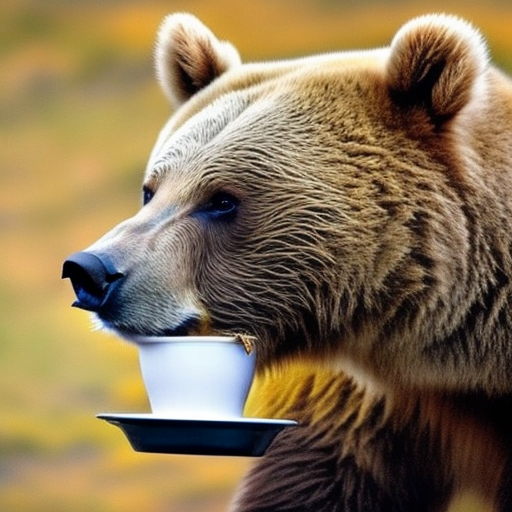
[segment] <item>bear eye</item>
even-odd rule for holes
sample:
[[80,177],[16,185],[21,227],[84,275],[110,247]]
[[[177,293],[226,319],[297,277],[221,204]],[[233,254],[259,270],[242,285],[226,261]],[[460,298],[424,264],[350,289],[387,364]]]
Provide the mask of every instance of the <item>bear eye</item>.
[[227,192],[217,192],[208,201],[201,210],[201,213],[205,214],[214,219],[230,219],[235,215],[240,202],[238,198]]
[[144,186],[143,189],[143,204],[144,206],[150,202],[154,195],[154,191],[149,188],[150,187]]

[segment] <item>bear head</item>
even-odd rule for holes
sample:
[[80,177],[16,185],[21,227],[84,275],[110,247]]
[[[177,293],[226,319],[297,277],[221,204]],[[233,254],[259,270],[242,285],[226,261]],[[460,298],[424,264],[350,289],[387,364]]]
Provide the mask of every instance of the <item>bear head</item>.
[[[511,215],[511,201],[502,190],[511,186],[512,153],[500,145],[511,142],[511,87],[503,76],[488,64],[486,47],[479,33],[467,23],[451,16],[433,15],[412,20],[398,32],[389,47],[367,51],[333,53],[286,61],[242,64],[236,48],[219,40],[192,15],[176,14],[166,18],[160,30],[156,50],[157,77],[174,110],[160,134],[148,162],[143,185],[143,208],[133,217],[120,224],[89,248],[88,254],[103,261],[105,269],[75,285],[77,305],[93,311],[102,325],[128,337],[135,334],[157,335],[239,333],[255,337],[261,365],[298,356],[351,368],[393,385],[501,391],[511,384],[502,375],[512,364],[512,350],[505,332],[512,322],[503,307],[510,304],[510,237],[501,223]],[[69,262],[67,274],[75,273]]]

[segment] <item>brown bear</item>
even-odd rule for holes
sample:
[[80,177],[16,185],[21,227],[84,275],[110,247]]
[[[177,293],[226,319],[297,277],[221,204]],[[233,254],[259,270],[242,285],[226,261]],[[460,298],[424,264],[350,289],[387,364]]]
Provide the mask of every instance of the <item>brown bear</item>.
[[453,16],[431,15],[413,20],[399,30],[389,47],[370,51],[332,53],[288,61],[242,64],[235,47],[219,40],[193,16],[178,13],[165,19],[159,34],[156,53],[157,76],[174,109],[150,156],[143,184],[143,207],[134,217],[120,224],[88,249],[65,262],[64,275],[71,278],[80,308],[93,311],[103,326],[125,336],[239,333],[256,338],[259,374],[246,409],[249,414],[300,419],[301,427],[284,431],[252,469],[233,502],[231,511],[361,512],[446,511],[453,497],[468,490],[495,512],[512,511],[512,229],[512,81],[488,62],[486,44],[471,25]]

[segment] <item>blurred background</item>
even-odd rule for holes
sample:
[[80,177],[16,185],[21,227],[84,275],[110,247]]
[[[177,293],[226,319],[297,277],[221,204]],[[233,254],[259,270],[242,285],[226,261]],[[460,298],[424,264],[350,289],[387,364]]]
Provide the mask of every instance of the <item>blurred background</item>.
[[0,512],[62,511],[129,512],[137,511],[218,512],[226,509],[231,494],[251,460],[140,454],[133,451],[119,430],[94,418],[97,412],[148,411],[134,348],[114,338],[91,330],[87,314],[69,307],[74,298],[69,282],[60,280],[61,264],[66,255],[83,248],[139,208],[141,175],[156,135],[171,112],[153,77],[152,58],[154,35],[164,14],[180,10],[195,13],[222,38],[234,42],[245,60],[291,57],[310,53],[388,44],[397,28],[410,17],[436,10],[462,15],[480,27],[488,39],[495,63],[512,70],[512,4],[509,0],[417,1],[395,0],[267,0],[244,2],[237,0],[4,0],[0,1],[0,365]]

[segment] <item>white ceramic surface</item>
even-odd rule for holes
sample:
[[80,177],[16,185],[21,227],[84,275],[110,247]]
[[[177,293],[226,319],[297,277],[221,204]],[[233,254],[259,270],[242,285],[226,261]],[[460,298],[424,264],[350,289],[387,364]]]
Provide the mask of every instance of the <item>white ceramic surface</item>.
[[138,346],[141,371],[151,407],[152,413],[161,417],[191,419],[228,418],[240,418],[253,379],[256,359],[255,349],[248,354],[243,344],[235,337],[137,337],[132,339]]

